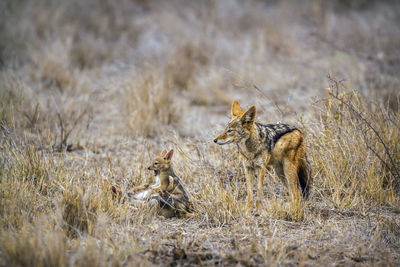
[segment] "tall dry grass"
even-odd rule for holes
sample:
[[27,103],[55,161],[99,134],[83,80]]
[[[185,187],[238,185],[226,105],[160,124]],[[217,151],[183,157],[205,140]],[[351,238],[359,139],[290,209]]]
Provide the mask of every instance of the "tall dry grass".
[[332,80],[332,88],[328,88],[329,96],[325,99],[326,105],[319,114],[319,122],[312,135],[309,142],[313,146],[312,155],[314,170],[317,174],[315,181],[322,190],[318,192],[321,197],[328,198],[338,207],[343,208],[370,205],[387,205],[394,208],[397,204],[400,177],[399,168],[399,145],[398,138],[400,129],[398,123],[399,114],[389,108],[367,100],[357,92],[347,88],[337,80]]
[[168,126],[176,127],[178,125],[183,112],[177,106],[174,102],[173,89],[164,76],[166,74],[153,71],[140,74],[137,80],[127,82],[125,88],[126,102],[128,117],[129,128],[131,133],[141,135],[148,137],[153,137],[166,131]]

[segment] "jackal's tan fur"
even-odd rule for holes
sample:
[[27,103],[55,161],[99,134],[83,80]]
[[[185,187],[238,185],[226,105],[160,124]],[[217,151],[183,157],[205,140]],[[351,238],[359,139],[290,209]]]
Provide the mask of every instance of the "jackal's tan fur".
[[[180,178],[174,172],[171,161],[174,151],[171,149],[168,153],[165,149],[161,154],[154,159],[148,169],[149,170],[154,171],[156,181],[154,185],[145,184],[135,187],[125,195],[129,199],[141,201],[145,200],[154,201],[154,199],[160,208],[158,212],[161,215],[168,218],[175,216],[180,217],[185,217],[194,210],[192,204]],[[115,185],[111,188],[116,195],[121,192]]]
[[[239,149],[239,154],[242,159],[246,180],[248,199],[248,206],[251,210],[253,206],[252,186],[251,182],[254,176],[258,176],[258,185],[256,207],[261,211],[263,190],[263,180],[268,166],[273,166],[280,180],[288,187],[293,203],[301,200],[301,195],[307,197],[309,192],[311,177],[309,165],[306,159],[306,149],[302,132],[295,127],[285,124],[262,124],[255,122],[256,110],[255,106],[251,107],[244,113],[238,102],[234,101],[232,105],[231,116],[232,118],[224,132],[217,137],[214,142],[220,145],[231,143],[235,143]],[[302,195],[299,191],[299,184],[301,189]]]

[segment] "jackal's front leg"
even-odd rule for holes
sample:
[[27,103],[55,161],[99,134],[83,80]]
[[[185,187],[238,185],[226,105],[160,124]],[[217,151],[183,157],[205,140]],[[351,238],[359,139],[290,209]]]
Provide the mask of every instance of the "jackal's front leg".
[[256,205],[258,212],[261,212],[262,208],[263,190],[263,183],[265,176],[266,172],[266,168],[264,167],[262,168],[260,168],[258,174],[258,181],[257,196]]
[[144,190],[148,188],[149,186],[149,184],[145,183],[147,184],[145,184],[138,186],[134,187],[131,191],[132,193],[136,193],[136,192]]
[[252,182],[255,173],[253,168],[249,166],[244,162],[243,164],[244,168],[245,176],[246,180],[247,196],[247,208],[250,210],[252,210],[254,205],[252,191]]

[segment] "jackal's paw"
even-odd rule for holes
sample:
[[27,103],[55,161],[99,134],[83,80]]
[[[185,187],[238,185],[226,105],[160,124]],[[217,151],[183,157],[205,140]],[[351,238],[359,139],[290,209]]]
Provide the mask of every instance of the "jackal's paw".
[[262,210],[262,201],[261,200],[257,200],[256,203],[256,207],[258,212],[260,213]]

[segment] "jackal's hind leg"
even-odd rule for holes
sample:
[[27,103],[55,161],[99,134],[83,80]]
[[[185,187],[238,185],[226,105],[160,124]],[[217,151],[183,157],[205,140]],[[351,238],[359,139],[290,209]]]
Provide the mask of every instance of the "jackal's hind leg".
[[289,189],[292,203],[294,204],[299,202],[300,200],[300,196],[299,192],[298,183],[297,170],[295,164],[294,164],[289,160],[285,160],[283,163],[283,167],[285,176],[286,176]]
[[286,183],[288,182],[285,176],[284,170],[283,168],[283,164],[277,164],[274,168],[276,174],[281,181],[284,185],[286,188],[288,184]]

